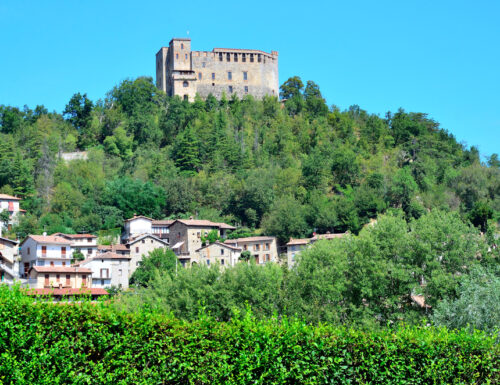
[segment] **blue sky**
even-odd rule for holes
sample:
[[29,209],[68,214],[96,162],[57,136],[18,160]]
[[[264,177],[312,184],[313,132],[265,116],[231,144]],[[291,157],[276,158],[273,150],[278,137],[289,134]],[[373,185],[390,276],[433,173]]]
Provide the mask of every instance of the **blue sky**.
[[400,106],[408,111],[425,112],[457,137],[458,141],[477,146],[483,156],[500,152],[500,2],[493,0],[459,1],[409,1],[263,1],[129,1],[123,0],[47,1],[0,0],[0,104],[17,106],[43,104],[50,110],[61,112],[72,95],[77,92],[87,93],[94,101],[104,97],[107,91],[124,79],[144,75],[155,76],[155,53],[173,37],[185,37],[189,31],[193,50],[210,50],[214,47],[245,48],[279,51],[280,84],[293,75],[318,83],[327,102],[344,109],[355,103],[370,113],[384,115],[387,110],[396,111]]

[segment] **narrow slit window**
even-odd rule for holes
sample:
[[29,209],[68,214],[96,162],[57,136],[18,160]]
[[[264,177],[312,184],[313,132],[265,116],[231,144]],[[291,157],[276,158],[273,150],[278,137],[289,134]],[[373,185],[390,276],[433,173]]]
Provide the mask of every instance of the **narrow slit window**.
[[181,45],[181,49],[184,49],[184,46],[182,42]]
[[238,62],[238,55],[236,52],[234,55],[234,62]]
[[259,63],[262,62],[262,55],[260,54],[258,54],[258,61]]
[[200,71],[198,74],[198,79],[201,80],[202,80],[202,74]]
[[250,54],[250,62],[254,62],[254,54]]
[[219,61],[223,61],[223,54],[221,53],[219,53]]
[[229,62],[231,61],[231,57],[230,53],[227,53],[226,56],[226,61]]
[[244,52],[242,55],[242,62],[246,62],[246,55]]
[[212,73],[212,80],[215,80],[215,73]]
[[243,73],[243,80],[248,80],[248,75],[246,71],[244,72]]
[[228,89],[229,89],[229,93],[232,94],[233,92],[233,86],[229,86]]
[[228,73],[228,80],[232,80],[232,73],[230,70]]
[[245,89],[245,93],[248,93],[248,86],[245,86],[244,89]]

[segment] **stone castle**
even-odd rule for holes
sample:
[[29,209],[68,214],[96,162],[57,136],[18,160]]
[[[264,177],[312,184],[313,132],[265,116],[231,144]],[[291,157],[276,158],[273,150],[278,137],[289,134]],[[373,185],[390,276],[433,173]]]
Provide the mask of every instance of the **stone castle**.
[[228,97],[234,94],[241,98],[248,94],[260,99],[266,95],[279,97],[278,62],[278,52],[274,51],[268,53],[259,50],[215,48],[211,51],[191,51],[191,38],[173,38],[170,42],[168,47],[162,47],[156,55],[156,85],[170,96],[178,95],[185,100],[193,101],[196,93],[205,99],[210,93],[219,100],[224,93]]

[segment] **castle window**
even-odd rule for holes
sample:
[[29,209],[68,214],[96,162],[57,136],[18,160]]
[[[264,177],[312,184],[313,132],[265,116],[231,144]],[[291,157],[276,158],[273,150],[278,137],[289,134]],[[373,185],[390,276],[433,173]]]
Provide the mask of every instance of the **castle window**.
[[182,42],[181,45],[181,49],[184,49],[184,46]]
[[250,54],[250,62],[254,62],[254,54]]
[[202,62],[202,67],[205,68],[206,66],[206,62]]
[[178,53],[176,53],[176,59],[180,58],[179,57]]
[[243,80],[248,80],[247,72],[245,70],[243,73]]
[[234,55],[234,62],[238,62],[238,56],[236,52]]
[[212,73],[212,80],[215,80],[215,73]]
[[263,61],[262,60],[261,54],[258,54],[258,61],[259,63]]
[[188,101],[188,96],[186,93],[183,98],[184,98],[185,101]]
[[228,73],[228,80],[232,80],[232,73],[230,70]]
[[185,58],[187,61],[188,57],[188,54],[185,54]]
[[202,80],[202,73],[200,73],[202,72],[198,73],[198,79],[201,80]]
[[229,86],[228,89],[229,89],[229,93],[232,94],[233,92],[233,86]]
[[219,53],[219,61],[223,61],[223,54],[221,53]]
[[188,81],[184,81],[183,83],[183,87],[188,87],[189,85]]
[[246,55],[244,52],[242,55],[242,62],[246,62]]
[[248,86],[245,86],[244,89],[245,89],[245,93],[248,93]]
[[226,56],[226,61],[229,62],[231,61],[230,56],[231,56],[230,53],[227,53]]

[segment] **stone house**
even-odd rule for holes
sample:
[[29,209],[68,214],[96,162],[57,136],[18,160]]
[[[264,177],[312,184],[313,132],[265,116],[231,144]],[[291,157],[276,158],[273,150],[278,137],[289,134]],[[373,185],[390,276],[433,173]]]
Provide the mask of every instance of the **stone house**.
[[313,244],[319,240],[330,240],[344,237],[348,233],[327,233],[325,234],[313,234],[313,237],[309,238],[297,239],[290,238],[290,241],[286,244],[287,250],[287,259],[288,267],[293,267],[296,261],[296,257],[301,253],[301,251]]
[[134,271],[139,267],[143,257],[148,256],[149,252],[150,252],[158,248],[168,248],[168,243],[164,240],[160,239],[155,236],[151,234],[145,234],[134,239],[127,243],[127,247],[129,250],[130,261],[130,265],[128,273],[129,279]]
[[270,262],[278,262],[277,242],[275,237],[269,236],[257,236],[255,237],[249,237],[225,240],[225,243],[232,246],[241,248],[244,251],[249,251],[257,264],[264,264]]
[[212,231],[215,230],[220,238],[226,238],[228,230],[234,230],[236,227],[223,223],[212,222],[208,220],[190,219],[177,219],[169,226],[170,234],[170,241],[171,247],[174,251],[183,265],[189,265],[190,261],[197,259],[197,250],[204,246],[202,238],[207,235]]
[[134,238],[144,234],[152,234],[161,239],[166,240],[167,244],[169,241],[169,227],[175,220],[155,220],[151,218],[144,216],[135,216],[135,214],[132,218],[125,220],[124,227],[124,232],[122,235],[122,239],[125,243]]
[[12,284],[15,279],[19,278],[19,252],[18,241],[11,240],[6,238],[0,237],[0,283]]
[[230,266],[234,266],[238,262],[241,255],[242,249],[228,244],[217,241],[211,244],[203,246],[196,251],[197,257],[191,260],[191,264],[199,263],[201,264],[205,264],[209,266],[217,263],[225,267]]

